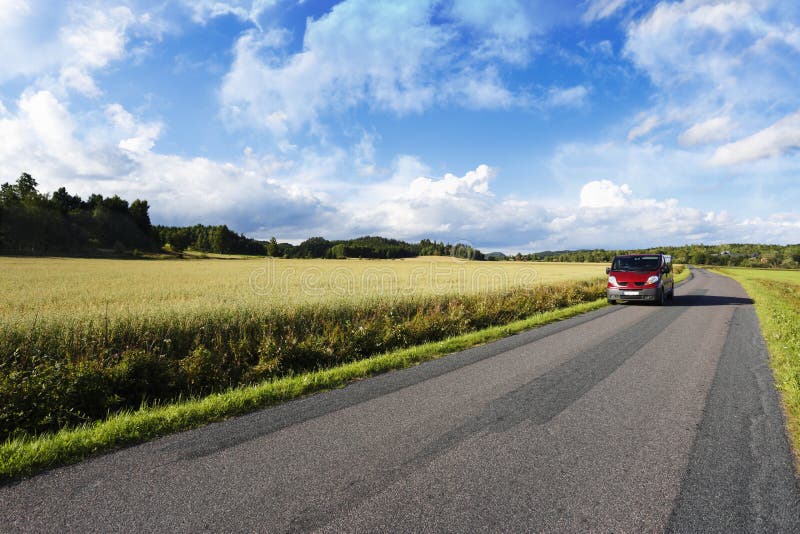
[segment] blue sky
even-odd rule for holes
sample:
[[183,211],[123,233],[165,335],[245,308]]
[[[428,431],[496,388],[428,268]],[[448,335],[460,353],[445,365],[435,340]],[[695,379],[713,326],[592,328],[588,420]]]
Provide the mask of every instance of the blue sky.
[[29,171],[47,192],[63,185],[82,196],[94,192],[149,199],[153,222],[165,224],[223,223],[252,237],[297,241],[317,234],[333,239],[373,234],[414,240],[426,237],[471,243],[484,250],[525,251],[588,247],[621,248],[691,243],[800,243],[800,3],[775,0],[649,2],[633,0],[529,1],[425,0],[393,1],[174,0],[112,2],[0,0],[0,181],[10,181]]

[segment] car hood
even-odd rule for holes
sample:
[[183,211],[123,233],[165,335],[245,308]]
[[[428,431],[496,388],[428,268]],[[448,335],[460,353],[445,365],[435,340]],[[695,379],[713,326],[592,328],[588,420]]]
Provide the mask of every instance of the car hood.
[[614,276],[618,282],[626,282],[630,283],[641,282],[645,282],[650,276],[657,275],[658,271],[645,272],[639,271],[611,271],[609,276]]

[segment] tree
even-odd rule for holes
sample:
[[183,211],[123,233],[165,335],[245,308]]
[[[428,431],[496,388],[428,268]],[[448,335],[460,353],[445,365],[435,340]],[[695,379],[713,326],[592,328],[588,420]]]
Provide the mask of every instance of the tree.
[[61,187],[51,195],[51,203],[62,213],[67,213],[74,210],[80,209],[82,205],[82,199],[78,196],[72,196],[66,191],[65,187]]
[[22,173],[17,182],[16,191],[19,197],[23,200],[35,199],[38,195],[37,187],[38,185],[35,179],[29,173]]
[[17,193],[16,187],[8,183],[3,183],[0,187],[0,204],[8,206],[14,204],[18,203],[20,199]]
[[151,223],[148,212],[149,208],[148,201],[136,199],[131,204],[128,211],[136,224],[141,230],[147,234],[151,233]]
[[276,257],[280,255],[280,251],[275,237],[273,235],[266,246],[266,252],[267,256],[272,257]]

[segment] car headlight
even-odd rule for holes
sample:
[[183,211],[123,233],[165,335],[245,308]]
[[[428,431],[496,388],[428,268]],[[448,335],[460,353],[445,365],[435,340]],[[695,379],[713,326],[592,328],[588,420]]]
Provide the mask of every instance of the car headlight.
[[615,286],[618,285],[615,276],[609,276],[608,278],[608,282],[613,285]]
[[659,276],[655,275],[654,275],[652,276],[651,276],[647,279],[646,284],[649,285],[658,283],[659,280]]

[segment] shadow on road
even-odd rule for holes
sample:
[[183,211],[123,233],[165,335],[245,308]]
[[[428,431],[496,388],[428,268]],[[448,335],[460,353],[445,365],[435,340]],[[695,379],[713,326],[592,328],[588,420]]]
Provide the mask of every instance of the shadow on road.
[[[667,301],[666,305],[693,306],[714,306],[737,305],[745,305],[755,303],[752,299],[748,298],[699,294],[690,294],[688,295],[676,295],[672,301]],[[638,305],[653,306],[654,302],[628,302],[627,305]]]
[[750,298],[734,297],[728,296],[706,295],[690,295],[675,295],[673,302],[674,305],[690,306],[714,306],[737,305],[743,305],[752,304],[755,302]]

